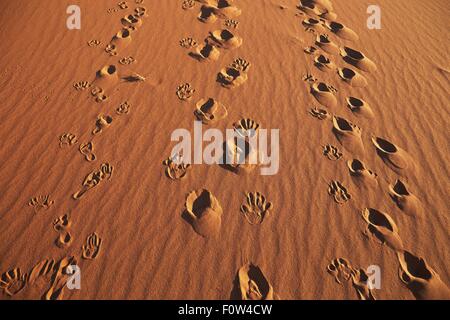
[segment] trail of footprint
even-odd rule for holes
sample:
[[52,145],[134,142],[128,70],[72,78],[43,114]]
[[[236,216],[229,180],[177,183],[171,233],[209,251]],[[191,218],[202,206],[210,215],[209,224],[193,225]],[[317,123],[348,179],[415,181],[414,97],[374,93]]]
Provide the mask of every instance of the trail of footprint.
[[216,197],[209,191],[205,189],[200,189],[202,190],[193,191],[188,194],[185,204],[186,208],[182,215],[182,216],[193,228],[196,233],[206,238],[215,237],[219,234],[221,226],[221,221],[222,209]]

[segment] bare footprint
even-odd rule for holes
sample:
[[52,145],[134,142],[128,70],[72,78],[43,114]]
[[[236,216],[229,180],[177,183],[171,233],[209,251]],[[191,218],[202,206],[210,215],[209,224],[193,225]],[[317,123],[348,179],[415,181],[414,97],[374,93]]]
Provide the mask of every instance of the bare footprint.
[[264,220],[270,213],[273,208],[273,204],[267,201],[265,196],[258,192],[250,192],[246,194],[246,204],[241,206],[241,211],[246,219],[248,223],[252,225],[261,224]]
[[398,233],[398,229],[395,223],[391,217],[387,214],[372,208],[367,208],[363,210],[362,215],[367,224],[367,228],[365,234],[369,239],[373,239],[382,244],[382,245],[386,244],[391,248],[396,251],[402,250],[403,244],[401,239]]
[[222,209],[216,197],[209,191],[205,189],[200,189],[202,190],[193,191],[188,194],[185,204],[186,209],[183,214],[183,218],[192,225],[194,231],[203,237],[208,238],[217,236],[221,227],[221,221]]
[[94,146],[92,142],[88,142],[86,143],[80,144],[79,149],[80,152],[85,158],[88,162],[91,162],[96,160],[96,156],[94,153]]
[[95,135],[101,133],[104,129],[109,127],[111,124],[113,120],[112,116],[106,115],[107,116],[100,114],[97,118],[95,126],[95,129],[93,129],[92,134]]
[[181,155],[177,154],[163,161],[163,165],[168,167],[165,169],[166,176],[173,180],[179,180],[185,177],[191,165],[183,162],[183,158]]
[[92,260],[96,258],[100,252],[102,241],[102,240],[98,235],[98,234],[94,232],[87,237],[86,242],[82,247],[82,256],[83,258],[88,260]]
[[342,152],[340,152],[338,148],[332,145],[329,144],[323,147],[323,155],[327,157],[328,159],[332,161],[336,161],[342,158],[343,155]]
[[73,199],[77,200],[81,198],[85,193],[95,187],[102,181],[106,179],[110,180],[114,169],[115,168],[108,163],[103,163],[100,167],[100,169],[92,172],[86,176],[82,184],[82,189],[73,194]]
[[183,101],[190,101],[192,98],[196,90],[194,89],[190,83],[185,83],[183,84],[182,84],[177,87],[176,94],[179,99]]
[[338,68],[337,72],[339,76],[342,80],[348,84],[353,87],[359,87],[363,88],[367,86],[368,85],[367,81],[364,76],[357,72],[349,68]]
[[360,99],[353,97],[348,97],[347,100],[347,105],[352,112],[356,115],[358,116],[362,116],[370,119],[375,117],[372,110],[368,103],[361,99]]
[[54,204],[54,200],[50,200],[50,195],[40,195],[42,196],[37,196],[30,199],[28,203],[29,206],[33,207],[34,212],[37,213],[42,209],[47,210]]
[[345,187],[338,181],[333,181],[329,184],[328,191],[329,195],[333,197],[334,201],[340,205],[344,204],[351,199],[351,196]]
[[407,214],[413,216],[418,216],[421,211],[421,204],[418,198],[413,194],[409,190],[409,188],[406,183],[399,179],[393,184],[390,184],[388,188],[389,188],[389,194],[392,199],[401,210]]
[[239,268],[237,276],[235,282],[235,287],[232,294],[232,299],[235,300],[239,299],[242,300],[275,300],[276,296],[272,286],[263,273],[259,267],[251,263],[249,263]]
[[340,50],[340,54],[345,62],[346,62],[361,70],[368,72],[374,72],[378,69],[377,68],[374,62],[373,62],[368,58],[361,52],[356,50],[349,47],[344,47]]
[[76,135],[70,133],[66,133],[62,135],[61,135],[59,139],[59,144],[60,148],[68,147],[73,145],[77,143],[78,141]]
[[196,107],[194,114],[199,121],[202,121],[203,124],[211,124],[225,118],[228,114],[227,108],[223,104],[212,98],[206,98],[208,99],[203,98],[197,102]]
[[402,281],[418,300],[446,300],[450,299],[450,290],[440,278],[440,277],[428,264],[423,258],[418,257],[407,251],[398,252],[398,258],[400,265],[399,272],[399,276]]

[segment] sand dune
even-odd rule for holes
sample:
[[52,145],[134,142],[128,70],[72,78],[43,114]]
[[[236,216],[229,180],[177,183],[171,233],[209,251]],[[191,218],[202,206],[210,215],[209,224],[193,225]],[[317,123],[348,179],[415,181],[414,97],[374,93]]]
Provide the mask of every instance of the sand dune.
[[[368,0],[165,0],[91,1],[77,0],[82,12],[81,30],[66,29],[68,1],[0,1],[3,23],[0,68],[0,235],[0,299],[450,299],[449,205],[449,157],[447,136],[449,77],[448,46],[442,35],[448,34],[448,3],[444,0],[378,0],[382,10],[382,30],[369,30],[366,25]],[[193,133],[194,120],[202,121],[205,127],[244,133],[280,128],[280,169],[273,177],[260,175],[253,165],[190,165],[183,154],[172,155],[171,133],[178,128]],[[67,289],[67,268],[74,263],[81,268],[82,290]],[[368,287],[369,266],[381,267],[381,289]],[[259,152],[238,150],[234,139],[224,142],[224,150],[247,159]]]

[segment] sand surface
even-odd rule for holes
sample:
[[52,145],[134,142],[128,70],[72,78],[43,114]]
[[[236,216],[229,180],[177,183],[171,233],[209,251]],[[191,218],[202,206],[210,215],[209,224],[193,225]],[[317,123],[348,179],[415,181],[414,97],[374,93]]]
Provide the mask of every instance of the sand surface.
[[[382,30],[370,30],[366,27],[368,0],[332,0],[337,21],[354,31],[360,40],[345,40],[322,25],[310,31],[301,21],[315,16],[297,9],[298,0],[235,0],[232,4],[241,10],[236,28],[225,26],[225,18],[208,24],[198,20],[201,3],[183,11],[181,0],[146,0],[141,4],[128,0],[128,8],[120,9],[115,1],[76,1],[81,9],[81,30],[66,29],[66,9],[72,1],[1,1],[0,120],[0,244],[1,299],[220,299],[239,298],[321,299],[381,299],[450,298],[449,204],[449,158],[448,139],[449,101],[448,18],[450,7],[447,0],[377,0],[382,9]],[[208,126],[224,130],[243,118],[253,119],[263,128],[280,130],[280,169],[275,176],[261,176],[258,170],[237,174],[218,165],[192,165],[181,180],[169,179],[164,164],[175,144],[169,137],[177,127],[193,131],[197,101],[211,97],[226,106],[227,116]],[[235,48],[219,48],[218,60],[198,61],[179,41],[190,36],[201,46],[211,31],[228,28],[243,42]],[[225,88],[216,81],[218,72],[239,57],[252,64],[246,81],[236,88]],[[105,52],[105,47],[122,28],[121,17],[135,13],[135,7],[147,8],[130,40],[117,39],[117,56]],[[327,33],[337,49],[347,47],[360,51],[367,57],[359,67],[345,62],[339,53],[326,53],[314,43],[319,33]],[[195,201],[198,195],[213,203],[204,210],[211,218],[202,227],[182,217],[189,192]],[[252,225],[241,210],[248,192],[258,192],[267,200],[258,221]],[[81,270],[81,290],[64,289],[64,268],[73,256]],[[370,264],[381,267],[381,290],[370,290],[364,282],[364,271]],[[366,87],[358,87],[358,79],[348,84],[339,77],[337,68],[349,68],[365,79]],[[365,101],[372,112],[352,112],[345,101],[351,96]],[[351,175],[347,161],[358,159],[374,174]],[[177,87],[187,82],[196,90],[189,101],[183,101],[176,95]],[[317,100],[310,91],[323,82],[336,91]],[[95,185],[77,200],[73,197],[89,173]],[[378,152],[372,138],[387,149],[392,149],[376,136],[396,145],[396,154]],[[335,65],[318,69],[313,60],[322,53]],[[95,76],[98,70],[113,64],[119,76]],[[323,121],[310,115],[310,110],[316,107],[329,112]],[[333,130],[333,114],[335,125],[356,124],[351,133]],[[101,103],[102,92],[95,97],[90,92],[98,84],[109,98]],[[67,133],[75,135],[70,143],[60,146],[60,137]],[[91,86],[81,91],[73,85],[86,80]],[[93,143],[94,162],[88,145],[81,154],[80,144]],[[126,81],[127,76],[139,74],[145,81]],[[119,64],[119,60],[131,55],[132,64]],[[41,264],[31,272],[32,268],[48,258],[60,263]],[[312,54],[303,52],[309,45],[320,49]],[[115,110],[128,101],[128,113]],[[326,106],[333,95],[337,103]],[[328,158],[322,151],[330,144]],[[402,195],[404,183],[410,195]]]

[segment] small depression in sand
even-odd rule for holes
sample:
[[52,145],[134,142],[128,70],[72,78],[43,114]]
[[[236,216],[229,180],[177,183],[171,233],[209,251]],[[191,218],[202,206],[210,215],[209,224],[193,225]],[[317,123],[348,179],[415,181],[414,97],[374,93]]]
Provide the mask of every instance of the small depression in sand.
[[372,110],[368,103],[367,104],[364,100],[353,97],[349,97],[345,100],[347,100],[347,105],[350,109],[355,115],[363,116],[369,118],[374,118],[374,115]]
[[329,108],[335,107],[337,104],[337,100],[334,94],[326,83],[320,82],[318,83],[314,83],[311,87],[311,93],[318,102],[322,105]]
[[368,223],[366,234],[367,236],[376,238],[381,244],[387,244],[391,248],[396,251],[402,250],[403,246],[402,241],[398,234],[398,229],[395,223],[391,217],[387,214],[372,208],[367,208],[363,211],[362,215],[363,219]]
[[194,113],[197,119],[201,121],[205,124],[210,124],[225,118],[228,113],[226,108],[223,104],[212,98],[204,98],[199,100],[196,105],[196,109]]
[[234,282],[234,286],[233,291],[231,295],[231,300],[274,300],[276,297],[272,286],[263,273],[259,267],[251,263],[249,263],[241,267],[238,271],[237,277]]
[[206,238],[215,237],[219,234],[221,226],[221,221],[222,209],[218,201],[212,193],[205,189],[194,191],[192,191],[187,197],[185,204],[186,209],[183,214],[183,218],[189,223],[191,224],[195,232]]

